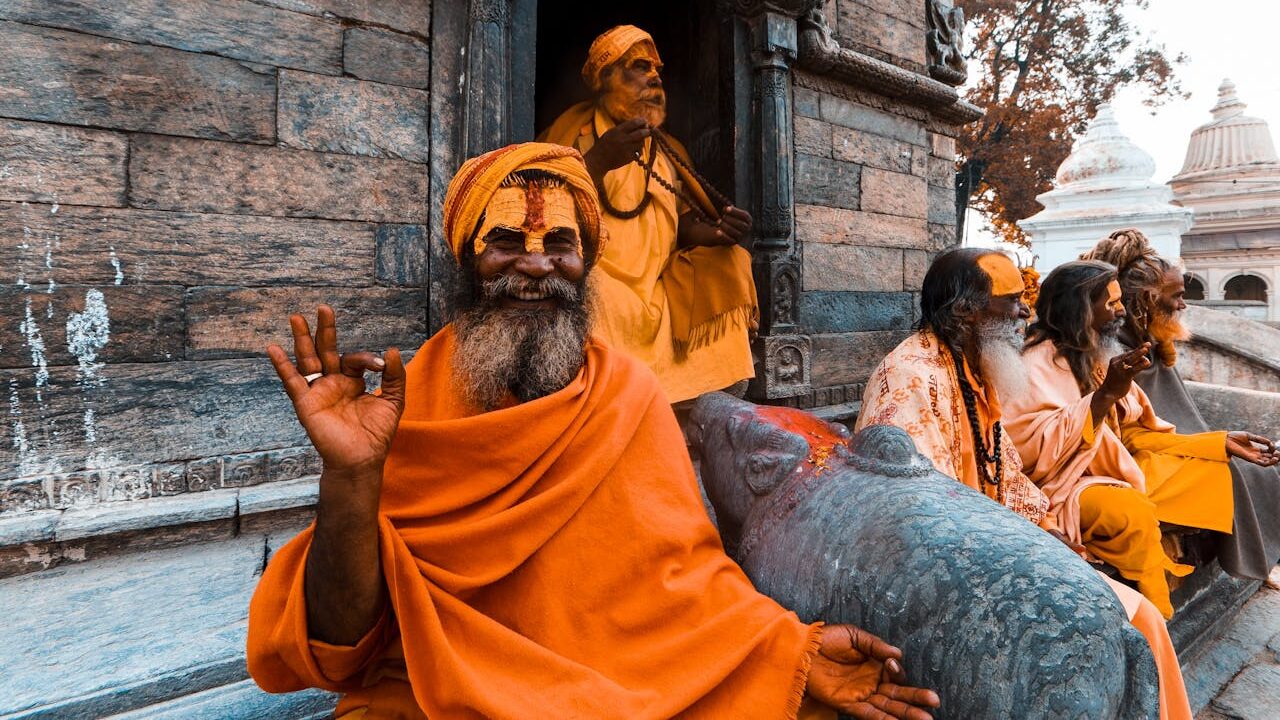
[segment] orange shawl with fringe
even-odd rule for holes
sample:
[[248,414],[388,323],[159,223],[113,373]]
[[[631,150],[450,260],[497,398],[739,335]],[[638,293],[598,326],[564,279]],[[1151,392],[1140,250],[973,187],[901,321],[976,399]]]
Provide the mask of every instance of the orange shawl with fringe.
[[[451,390],[452,329],[447,327],[427,342],[408,366],[407,405],[385,469],[379,518],[382,566],[390,597],[390,618],[369,637],[399,636],[404,668],[417,704],[431,720],[455,718],[794,718],[799,708],[819,631],[758,592],[723,551],[717,532],[706,515],[679,427],[652,374],[637,362],[594,341],[588,344],[584,369],[568,387],[547,397],[480,415],[471,415]],[[310,528],[281,548],[268,565],[251,604],[248,649],[249,673],[267,691],[284,692],[311,686],[368,695],[359,671],[376,665],[380,650],[339,677],[325,677],[307,636],[303,580]]]

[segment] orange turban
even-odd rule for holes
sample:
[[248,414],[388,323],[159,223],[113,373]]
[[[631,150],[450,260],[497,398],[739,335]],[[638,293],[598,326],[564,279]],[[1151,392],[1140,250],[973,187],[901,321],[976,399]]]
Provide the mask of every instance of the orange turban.
[[582,223],[584,253],[599,253],[605,239],[605,232],[601,222],[601,209],[596,189],[579,152],[573,148],[546,143],[531,142],[511,145],[492,151],[466,161],[452,179],[447,190],[443,208],[443,226],[445,238],[456,258],[461,256],[463,246],[477,230],[489,202],[505,178],[518,170],[539,170],[547,172],[563,180],[573,194]]
[[654,57],[657,57],[656,47],[650,34],[633,25],[618,25],[603,33],[594,40],[588,52],[588,57],[581,71],[583,80],[592,91],[600,90],[600,75],[603,69],[618,61],[633,46],[641,42],[647,42],[653,50]]

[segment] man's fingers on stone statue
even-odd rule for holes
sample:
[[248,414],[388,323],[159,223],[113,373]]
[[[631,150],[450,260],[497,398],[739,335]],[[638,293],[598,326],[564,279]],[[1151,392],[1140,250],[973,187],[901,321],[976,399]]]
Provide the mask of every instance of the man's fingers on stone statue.
[[931,716],[924,708],[935,708],[939,706],[939,699],[934,691],[889,683],[882,683],[877,689],[877,693],[866,701],[895,718],[905,718],[909,720],[930,720]]
[[[882,662],[895,661],[900,661],[904,655],[900,649],[891,645],[873,634],[851,625],[842,625],[849,635],[850,645],[861,653]],[[900,665],[895,662],[896,666],[900,669]]]

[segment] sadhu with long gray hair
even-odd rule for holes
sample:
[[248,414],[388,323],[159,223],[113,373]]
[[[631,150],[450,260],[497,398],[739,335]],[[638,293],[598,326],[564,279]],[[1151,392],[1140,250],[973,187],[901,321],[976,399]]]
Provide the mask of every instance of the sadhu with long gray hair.
[[[333,311],[322,306],[314,336],[302,316],[291,317],[296,356],[292,362],[278,345],[268,351],[299,418],[324,462],[315,524],[276,552],[264,573],[249,609],[248,668],[256,683],[274,693],[317,686],[341,693],[339,718],[631,718],[834,717],[832,707],[854,717],[927,720],[939,700],[932,691],[905,686],[902,652],[852,625],[808,624],[758,591],[726,554],[702,503],[682,433],[652,371],[588,334],[584,292],[603,239],[594,186],[577,150],[532,142],[497,150],[466,162],[449,185],[443,211],[445,234],[468,282],[456,319],[425,343],[406,367],[397,351],[339,353]],[[365,393],[364,372],[382,372],[382,394]]]
[[[1157,414],[1186,434],[1210,431],[1176,368],[1176,341],[1188,339],[1189,333],[1180,319],[1186,307],[1183,268],[1155,252],[1142,232],[1131,227],[1111,233],[1084,256],[1116,265],[1127,317],[1118,337],[1125,348],[1134,349],[1145,343],[1152,343],[1152,365],[1137,374],[1134,381],[1147,395]],[[1280,474],[1277,470],[1233,458],[1230,464],[1234,515],[1231,534],[1218,534],[1217,559],[1224,570],[1235,577],[1265,579],[1280,559]]]
[[[1058,538],[1079,555],[1085,550],[1060,528],[1056,509],[1045,494],[1023,471],[1023,462],[1003,424],[1009,415],[1001,406],[1026,393],[1028,383],[1020,359],[1028,310],[1022,302],[1024,278],[1008,255],[989,249],[961,248],[941,254],[926,272],[921,292],[921,320],[918,329],[887,356],[869,378],[856,428],[878,425],[895,425],[910,434],[919,452],[932,460],[936,469],[978,491]],[[1178,661],[1164,622],[1155,606],[1134,590],[1104,577],[1124,607],[1131,623],[1148,639],[1159,673],[1161,719],[1190,720],[1191,713]],[[1066,554],[1066,561],[1082,561]]]
[[1193,568],[1172,561],[1161,546],[1160,522],[1231,533],[1233,512],[1229,455],[1268,467],[1280,460],[1271,441],[1244,433],[1207,432],[1180,435],[1172,424],[1160,418],[1134,377],[1151,366],[1149,342],[1124,352],[1117,337],[1127,315],[1115,266],[1093,260],[1067,263],[1054,269],[1042,284],[1036,310],[1037,320],[1029,329],[1023,363],[1030,381],[1027,392],[1009,401],[1009,430],[1031,478],[1046,491],[1056,510],[1059,526],[1093,555],[1115,567],[1169,618],[1173,613],[1166,574],[1185,575]]

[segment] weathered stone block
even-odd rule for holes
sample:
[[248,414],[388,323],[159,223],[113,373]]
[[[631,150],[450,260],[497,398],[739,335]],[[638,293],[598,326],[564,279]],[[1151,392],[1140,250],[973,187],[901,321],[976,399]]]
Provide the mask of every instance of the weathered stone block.
[[928,221],[932,224],[948,224],[954,226],[957,222],[957,210],[954,189],[935,185],[928,185]]
[[793,108],[796,115],[811,118],[817,118],[821,117],[820,108],[820,98],[818,92],[809,88],[793,86]]
[[930,242],[924,219],[908,218],[890,215],[811,205],[796,205],[795,212],[797,237],[807,243],[841,244],[930,249]]
[[[259,358],[245,360],[128,364],[107,364],[96,372],[94,383],[83,383],[76,367],[49,367],[50,380],[38,399],[29,370],[0,370],[0,387],[8,387],[10,412],[20,416],[24,429],[24,443],[0,443],[0,480],[61,472],[54,482],[53,505],[60,508],[98,500],[93,474],[74,472],[93,462],[98,469],[153,463],[170,463],[194,457],[202,458],[253,451],[263,448],[302,446],[307,440],[269,362]],[[92,417],[86,417],[86,407],[94,410]]]
[[268,471],[268,480],[272,483],[295,480],[304,476],[317,475],[321,472],[323,464],[319,455],[312,445],[271,451],[267,453]]
[[799,203],[809,203],[815,205],[856,210],[860,205],[859,179],[862,169],[857,165],[798,153],[795,158],[795,200]]
[[[930,240],[930,249],[937,251],[945,250],[958,244],[956,236],[956,228],[955,219],[953,216],[949,224],[936,224],[932,223],[928,225],[928,232]],[[954,194],[952,197],[954,203]]]
[[347,29],[344,35],[343,52],[343,67],[346,73],[358,78],[407,87],[426,89],[430,83],[430,53],[428,44],[411,37],[378,28],[357,27]]
[[307,0],[307,2],[339,17],[360,20],[388,26],[394,29],[425,36],[430,32],[431,0]]
[[840,14],[837,33],[843,42],[848,42],[878,50],[896,59],[902,59],[921,67],[926,63],[925,33],[923,28],[858,2],[849,1],[838,4]]
[[51,501],[43,478],[27,478],[0,483],[0,515],[4,515],[20,513],[30,513],[36,511],[50,509]]
[[269,466],[267,453],[256,452],[224,456],[222,460],[223,468],[222,487],[227,488],[257,485],[268,481]]
[[933,258],[933,254],[922,250],[904,250],[904,287],[909,290],[918,291],[922,286],[923,279]]
[[420,90],[288,70],[280,70],[277,119],[280,144],[310,150],[402,159],[424,163],[429,159],[430,142],[428,120],[430,111],[428,94]]
[[375,274],[379,282],[406,286],[425,287],[428,281],[428,241],[426,227],[421,225],[378,225],[375,232],[376,249]]
[[955,162],[951,159],[930,156],[928,160],[927,171],[927,179],[931,185],[954,188],[956,171]]
[[25,283],[40,289],[52,281],[57,285],[112,285],[116,282],[185,285],[331,285],[358,286],[372,284],[375,246],[374,225],[354,222],[63,206],[54,214],[48,205],[0,203],[0,237],[23,238],[19,243],[0,243],[0,265],[22,276]]
[[937,133],[930,133],[929,136],[932,154],[936,157],[950,161],[954,161],[957,154],[956,142],[954,138]]
[[130,166],[130,203],[140,208],[395,222],[420,223],[427,219],[427,174],[424,166],[399,160],[356,157],[283,148],[268,148],[147,135],[134,138]]
[[826,290],[898,292],[903,290],[902,253],[901,249],[864,246],[811,243],[804,247],[804,285],[806,291]]
[[833,153],[832,124],[802,116],[795,116],[794,124],[795,151],[798,155],[802,154],[824,158],[831,158]]
[[101,36],[201,53],[210,53],[252,62],[336,74],[342,71],[342,29],[336,22],[268,7],[246,0],[186,0],[176,3],[166,0],[131,0],[127,2],[100,2],[96,0],[10,0],[0,5],[0,18],[38,25],[49,26]]
[[223,483],[222,466],[222,458],[216,457],[188,462],[186,466],[186,488],[188,492],[199,492],[221,488]]
[[912,25],[922,30],[926,27],[925,10],[925,4],[911,0],[837,0],[834,4],[839,12],[848,13],[853,5],[860,5],[888,15]]
[[127,155],[127,141],[124,135],[107,132],[0,119],[0,200],[74,203],[94,205],[119,206],[125,203],[125,163]]
[[187,295],[187,352],[190,359],[219,358],[261,354],[271,341],[291,348],[288,316],[295,312],[311,317],[320,303],[329,303],[335,310],[345,350],[367,349],[379,352],[390,345],[412,350],[426,339],[426,320],[422,293],[416,289],[376,288],[355,289],[335,288],[201,288],[193,288]]
[[154,468],[148,464],[140,466],[110,468],[98,472],[101,496],[103,502],[131,501],[145,499],[152,496],[154,487]]
[[865,168],[861,176],[862,209],[869,212],[912,218],[926,218],[929,214],[929,198],[925,179],[913,175],[871,168]]
[[50,292],[43,288],[23,289],[19,287],[0,287],[0,317],[13,318],[15,322],[0,324],[0,368],[26,367],[37,369],[50,366],[108,362],[150,362],[181,359],[184,345],[183,290],[174,286],[108,286],[97,288],[78,286],[57,286]]
[[908,335],[908,329],[883,331],[817,335],[813,336],[814,359],[813,382],[815,386],[835,385],[865,382],[875,368],[892,349]]
[[802,293],[800,305],[800,316],[802,327],[810,333],[836,333],[898,329],[908,328],[911,323],[911,294],[906,292],[862,292],[819,291]]
[[0,21],[0,86],[7,89],[0,97],[0,115],[14,118],[257,143],[274,141],[275,71],[255,68],[231,59]]
[[904,173],[923,174],[924,160],[927,155],[922,149],[908,143],[859,130],[836,126],[832,133],[833,154],[836,159],[882,169]]
[[921,122],[889,113],[875,108],[828,94],[819,94],[821,119],[840,126],[902,141],[925,148],[927,144],[926,130]]

